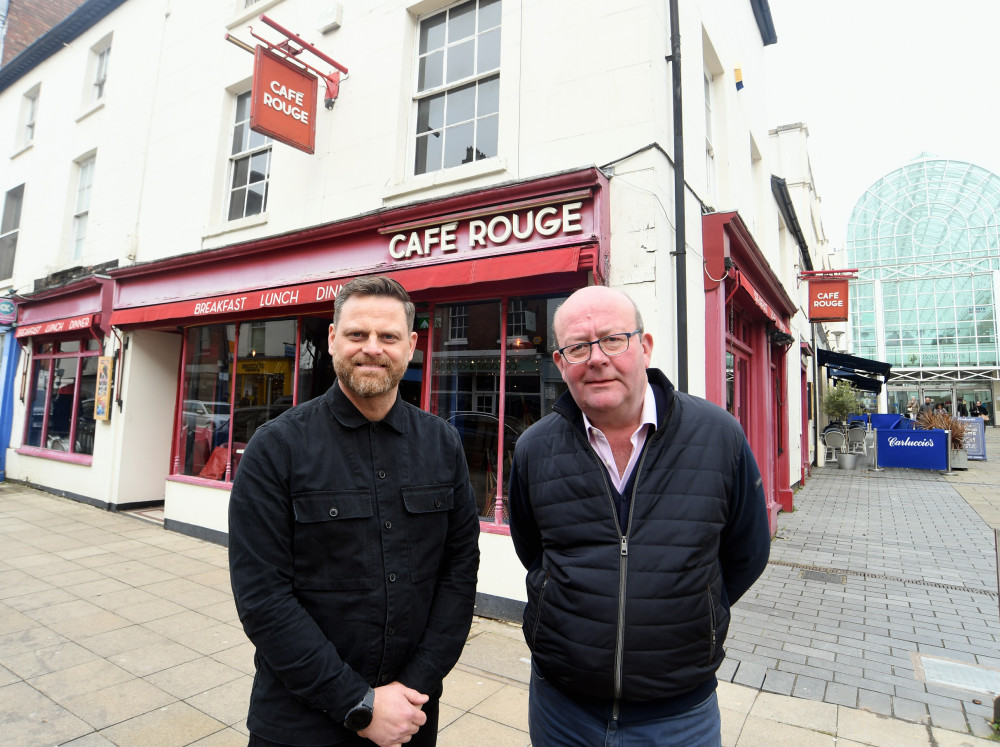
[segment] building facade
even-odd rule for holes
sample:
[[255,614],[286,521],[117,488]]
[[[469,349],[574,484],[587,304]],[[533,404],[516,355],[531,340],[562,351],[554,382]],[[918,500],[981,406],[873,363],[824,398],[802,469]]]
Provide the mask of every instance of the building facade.
[[[399,278],[417,303],[418,351],[400,388],[406,399],[454,423],[462,435],[482,520],[481,608],[502,614],[525,595],[506,523],[505,475],[515,439],[566,390],[552,362],[551,314],[564,297],[589,283],[623,288],[635,299],[654,341],[653,364],[691,391],[727,407],[743,423],[763,472],[773,528],[812,456],[804,424],[802,343],[810,340],[795,282],[806,240],[794,230],[796,205],[772,184],[761,59],[775,35],[766,1],[679,3],[686,165],[681,203],[675,198],[669,4],[644,0],[614,4],[504,0],[342,2],[318,6],[305,0],[114,2],[90,0],[76,11],[78,35],[42,56],[37,44],[0,70],[0,123],[14,136],[3,191],[19,208],[8,295],[17,303],[16,340],[26,354],[8,379],[12,418],[7,477],[116,511],[163,504],[166,528],[225,542],[229,491],[244,446],[260,423],[324,391],[334,379],[325,341],[336,290],[354,276],[378,273]],[[247,46],[283,47],[323,76],[314,92],[273,86],[269,106],[314,128],[312,154],[251,129],[254,58],[221,32]],[[320,105],[306,114],[302,103],[317,95]]]
[[988,409],[992,425],[1000,391],[1000,353],[997,336],[996,303],[1000,293],[1000,176],[974,164],[923,154],[911,162],[877,180],[856,203],[849,222],[847,240],[848,263],[859,270],[857,281],[852,281],[850,339],[854,354],[892,364],[893,373],[884,402],[888,412],[902,413],[911,396],[945,404],[954,415],[980,400]]

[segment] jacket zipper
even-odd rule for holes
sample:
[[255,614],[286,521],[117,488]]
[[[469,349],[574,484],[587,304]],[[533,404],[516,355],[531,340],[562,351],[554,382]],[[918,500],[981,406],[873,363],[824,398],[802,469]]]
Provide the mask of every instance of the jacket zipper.
[[542,606],[547,585],[549,581],[550,575],[546,574],[539,592],[539,596],[535,622],[533,627],[531,636],[532,640],[532,646],[534,646],[536,638],[542,610]]
[[711,590],[710,584],[707,584],[707,590],[709,609],[710,633],[710,650],[709,665],[714,661],[717,641],[717,630],[714,606],[714,601]]

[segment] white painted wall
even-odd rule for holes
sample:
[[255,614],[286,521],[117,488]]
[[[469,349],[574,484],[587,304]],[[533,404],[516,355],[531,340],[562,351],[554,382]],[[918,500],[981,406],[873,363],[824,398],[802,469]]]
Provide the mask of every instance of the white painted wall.
[[[417,177],[412,176],[416,30],[421,15],[448,6],[443,0],[344,0],[341,28],[324,34],[317,30],[326,5],[302,0],[266,0],[245,13],[237,0],[130,0],[77,40],[0,93],[0,133],[17,121],[23,92],[42,84],[36,141],[20,153],[9,139],[7,167],[0,171],[0,191],[27,184],[13,288],[29,291],[35,279],[77,264],[146,262],[281,234],[386,208],[586,166],[610,164],[611,283],[633,295],[654,338],[653,362],[676,381],[677,355],[672,110],[668,4],[662,0],[503,1],[499,157]],[[765,52],[749,1],[682,0],[680,5],[685,134],[689,391],[705,393],[701,210],[739,210],[772,267],[790,290],[796,287],[769,184],[771,172],[762,60]],[[10,477],[64,486],[109,502],[128,502],[166,495],[168,519],[225,532],[228,492],[166,481],[180,338],[162,333],[136,332],[126,357],[124,377],[125,410],[99,426],[91,468],[9,454]],[[273,149],[268,210],[261,216],[225,223],[228,158],[235,94],[247,89],[253,57],[223,40],[225,31],[253,43],[247,27],[276,42],[281,36],[254,18],[262,10],[350,69],[333,110],[319,108],[314,156],[277,143]],[[523,600],[523,572],[505,535],[483,535],[482,592]],[[67,258],[76,158],[97,152],[90,230],[82,263]],[[81,113],[89,47],[113,33],[108,93],[103,107]],[[714,67],[714,138],[718,177],[710,190],[705,168],[703,74],[706,63]],[[798,393],[797,360],[789,360],[789,407],[797,407]],[[13,446],[19,445],[24,411],[16,406]],[[745,90],[735,89],[734,68],[742,67]],[[797,444],[796,419],[790,440]]]

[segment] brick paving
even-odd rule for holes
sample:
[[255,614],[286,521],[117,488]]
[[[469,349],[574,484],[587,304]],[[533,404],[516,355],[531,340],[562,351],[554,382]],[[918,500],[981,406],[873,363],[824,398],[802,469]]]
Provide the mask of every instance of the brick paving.
[[994,461],[970,462],[968,471],[951,474],[906,469],[840,470],[833,466],[819,468],[795,496],[795,512],[780,514],[769,565],[761,579],[734,608],[723,675],[726,680],[766,691],[834,704],[989,737],[993,693],[923,681],[921,656],[969,664],[975,671],[1000,669],[1000,613],[998,607],[995,530],[1000,524],[1000,432],[987,430],[987,453]]

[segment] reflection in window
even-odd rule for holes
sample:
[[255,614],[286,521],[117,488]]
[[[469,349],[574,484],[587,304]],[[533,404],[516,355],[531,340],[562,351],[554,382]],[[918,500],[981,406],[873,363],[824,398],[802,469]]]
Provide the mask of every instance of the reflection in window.
[[[461,344],[435,337],[435,349],[432,357],[431,410],[454,425],[462,438],[480,517],[495,519],[499,484],[504,486],[500,493],[501,522],[507,522],[507,489],[505,484],[515,443],[526,428],[549,412],[555,401],[566,389],[550,355],[555,346],[550,334],[552,314],[565,297],[512,298],[508,303],[507,352],[505,364],[501,365],[500,350],[502,305],[496,301],[456,306],[437,306],[435,328],[444,329],[458,307],[466,319],[466,339]],[[499,437],[501,376],[504,381],[502,450]]]
[[325,393],[335,379],[329,348],[328,339],[330,322],[330,318],[304,318],[302,322],[302,331],[299,358],[298,402],[305,402]]
[[231,415],[230,386],[233,371],[236,328],[234,324],[189,328],[186,333],[182,388],[183,396],[183,408],[179,438],[179,474],[205,477],[218,480],[225,478],[227,463],[228,428]]
[[29,414],[24,445],[75,454],[92,455],[94,444],[94,396],[96,385],[97,357],[100,351],[100,343],[91,338],[56,342],[35,342],[31,367],[31,395],[28,404]]

